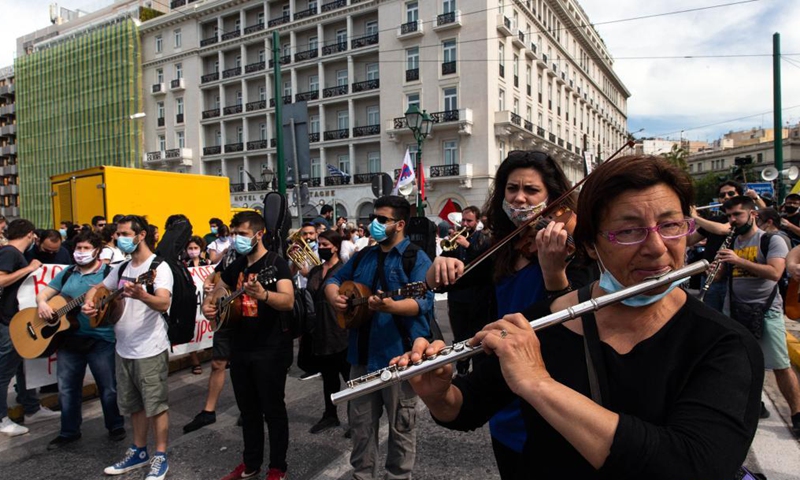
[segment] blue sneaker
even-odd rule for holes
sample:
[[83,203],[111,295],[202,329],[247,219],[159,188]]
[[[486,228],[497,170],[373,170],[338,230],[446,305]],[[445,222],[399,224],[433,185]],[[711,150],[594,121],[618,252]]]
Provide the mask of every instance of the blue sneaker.
[[139,448],[133,445],[126,451],[125,457],[120,461],[111,466],[105,468],[104,473],[108,475],[120,475],[135,469],[141,468],[147,466],[149,460],[146,448]]
[[149,473],[146,475],[145,480],[164,480],[169,468],[166,454],[162,452],[157,452],[151,459]]

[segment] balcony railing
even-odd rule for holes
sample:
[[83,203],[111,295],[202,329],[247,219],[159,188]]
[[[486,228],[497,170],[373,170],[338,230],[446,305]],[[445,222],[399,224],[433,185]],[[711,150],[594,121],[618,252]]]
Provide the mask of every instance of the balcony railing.
[[242,107],[241,103],[236,105],[224,107],[223,112],[224,115],[229,115],[242,113]]
[[518,126],[522,126],[522,120],[521,116],[513,112],[510,112],[510,118],[512,123]]
[[268,148],[268,140],[264,139],[265,140],[259,140],[247,142],[247,149],[248,151],[253,150],[257,150],[264,149]]
[[556,142],[556,138],[555,134],[551,133],[548,134],[548,139],[551,143],[555,143]]
[[225,153],[240,152],[244,151],[244,144],[240,142],[238,143],[225,144],[224,149]]
[[238,29],[230,32],[223,33],[220,40],[224,41],[240,37],[242,32]]
[[419,68],[415,68],[413,69],[407,69],[405,72],[405,77],[407,82],[411,81],[415,81],[419,80]]
[[203,147],[203,155],[214,155],[221,154],[222,150],[222,146],[211,146],[207,147]]
[[157,93],[165,93],[165,87],[164,83],[157,83],[152,85],[152,93],[156,94]]
[[269,183],[265,182],[248,182],[247,185],[248,191],[263,191],[268,190],[270,186]]
[[219,42],[219,38],[216,34],[212,37],[206,38],[201,40],[200,42],[200,46],[203,47],[215,44]]
[[[291,95],[287,95],[282,97],[284,105],[293,103],[292,102],[292,97]],[[270,108],[275,107],[275,100],[273,97],[269,102]]]
[[373,178],[381,175],[379,172],[377,173],[367,173],[355,174],[353,177],[353,184],[367,184],[371,183]]
[[455,121],[459,121],[459,110],[450,110],[444,111],[436,112],[429,114],[433,123],[441,123]]
[[533,125],[531,121],[527,120],[525,120],[524,123],[524,128],[529,131],[533,132]]
[[380,87],[380,83],[379,79],[372,79],[367,81],[357,82],[352,84],[352,92],[355,93],[376,89]]
[[537,135],[543,138],[544,138],[546,132],[545,131],[542,127],[537,127],[537,132],[536,130]]
[[398,130],[407,128],[407,122],[405,118],[406,117],[397,117],[393,119],[393,129]]
[[266,25],[262,22],[254,25],[249,26],[244,29],[244,33],[246,34],[250,34],[264,29]]
[[378,44],[378,33],[373,34],[365,35],[351,40],[351,48],[354,49],[372,45]]
[[270,147],[272,148],[276,148],[277,144],[277,140],[276,138],[272,138],[271,140],[270,138]]
[[221,109],[217,108],[216,109],[212,109],[208,110],[202,112],[202,117],[203,119],[207,119],[217,117],[221,116],[220,115],[220,110]]
[[557,141],[558,146],[563,148],[564,146],[564,140],[560,138],[558,138]]
[[305,51],[295,53],[294,60],[295,58],[295,62],[298,62],[310,59],[317,58],[319,54],[317,48],[313,48]]
[[323,184],[321,178],[317,177],[312,177],[307,183],[309,187],[319,187]]
[[235,193],[244,192],[245,190],[245,184],[243,183],[231,183],[230,186],[230,192]]
[[337,96],[344,95],[348,93],[348,85],[340,85],[332,87],[326,88],[323,91],[323,98],[329,98]]
[[456,11],[451,11],[453,12],[444,13],[437,16],[436,21],[436,25],[439,26],[450,24],[456,22]]
[[310,143],[319,142],[320,140],[320,136],[319,132],[309,133],[309,141]]
[[276,18],[268,21],[268,27],[272,28],[273,27],[281,25],[290,22],[290,17],[288,13],[286,13],[281,17]]
[[347,1],[345,0],[335,0],[335,1],[324,4],[321,7],[321,12],[323,13],[331,11],[336,9],[346,7]]
[[310,91],[298,93],[295,96],[295,102],[306,101],[317,100],[319,97],[319,89]]
[[441,177],[458,176],[460,173],[460,168],[459,164],[451,164],[447,165],[430,166],[430,177]]
[[257,72],[265,69],[266,67],[266,63],[262,61],[260,62],[253,63],[245,66],[245,73],[247,74]]
[[420,21],[412,21],[402,24],[400,27],[400,34],[405,35],[411,33],[415,33],[420,30]]
[[174,149],[166,150],[164,153],[164,160],[191,160],[192,153],[191,149],[185,148],[176,148]]
[[448,62],[442,63],[442,75],[456,74],[456,62],[454,61],[450,61],[452,62]]
[[177,124],[181,124],[184,123],[184,114],[182,113],[178,114],[176,114],[176,122]]
[[[290,63],[291,63],[291,55],[283,55],[285,56],[281,56],[279,60],[281,65],[286,65]],[[274,60],[270,58],[269,63],[269,67],[271,70],[274,66]]]
[[330,176],[325,178],[324,182],[325,186],[333,186],[350,185],[351,176]]
[[208,83],[210,82],[219,80],[220,76],[219,72],[214,72],[202,76],[201,79],[201,83]]
[[323,56],[332,54],[347,51],[347,42],[340,42],[335,44],[327,45],[322,47],[322,54]]
[[165,119],[164,117],[161,117],[157,118],[157,126],[160,127],[164,127],[165,125]]
[[170,89],[173,90],[183,90],[185,87],[185,83],[183,78],[179,78],[171,80],[170,85]]
[[317,10],[315,6],[314,8],[308,8],[308,9],[297,12],[294,15],[294,20],[297,20],[305,18],[310,17],[317,14]]
[[366,126],[354,127],[353,132],[353,137],[359,137],[371,135],[376,135],[380,134],[380,124],[370,125]]
[[228,69],[223,71],[222,74],[223,79],[225,79],[241,75],[242,71],[242,67],[233,67],[235,68]]
[[152,152],[146,152],[145,157],[145,162],[148,163],[159,162],[163,160],[162,151],[156,151]]
[[345,139],[349,138],[349,129],[338,129],[340,130],[325,131],[323,137],[325,141],[334,140]]
[[185,0],[172,0],[170,4],[170,8],[173,9],[186,5],[187,1]]

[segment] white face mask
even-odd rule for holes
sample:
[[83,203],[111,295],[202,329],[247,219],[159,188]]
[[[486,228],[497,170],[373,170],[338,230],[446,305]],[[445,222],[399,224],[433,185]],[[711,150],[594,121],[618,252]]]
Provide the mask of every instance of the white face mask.
[[77,265],[83,266],[87,265],[93,262],[95,258],[95,254],[96,250],[89,251],[76,251],[72,254],[75,261]]

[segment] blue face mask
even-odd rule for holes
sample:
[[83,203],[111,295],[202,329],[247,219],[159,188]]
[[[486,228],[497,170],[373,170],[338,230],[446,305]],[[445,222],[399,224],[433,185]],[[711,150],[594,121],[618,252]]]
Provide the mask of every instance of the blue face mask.
[[253,238],[241,235],[236,235],[234,238],[234,247],[237,253],[244,255],[248,254],[252,251],[254,247]]
[[369,226],[371,236],[376,242],[380,243],[386,240],[388,237],[386,233],[386,225],[379,223],[377,219],[373,219]]
[[66,237],[67,233],[67,230],[65,229],[59,229],[59,233],[62,237]]
[[117,238],[117,246],[122,252],[126,254],[130,254],[134,252],[138,246],[138,243],[134,243],[133,237],[123,237],[121,236]]
[[218,227],[211,227],[211,233],[215,235],[218,233]]
[[[641,307],[650,305],[662,299],[673,290],[686,280],[680,279],[674,282],[662,293],[652,295],[640,294],[622,301],[621,303],[630,307]],[[603,290],[609,293],[614,293],[625,288],[610,272],[604,265],[598,253],[598,259],[602,267],[603,271],[600,276],[599,285]]]

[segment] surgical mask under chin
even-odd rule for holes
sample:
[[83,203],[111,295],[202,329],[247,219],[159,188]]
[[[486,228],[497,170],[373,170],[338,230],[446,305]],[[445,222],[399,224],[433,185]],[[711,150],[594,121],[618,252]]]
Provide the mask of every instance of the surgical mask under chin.
[[547,200],[544,201],[537,205],[528,205],[521,207],[515,207],[506,200],[504,198],[502,205],[503,210],[511,221],[517,226],[520,226],[542,211],[547,206]]
[[373,219],[369,226],[371,236],[376,242],[381,243],[388,238],[386,231],[386,225],[380,223],[377,219]]
[[117,246],[123,253],[127,254],[131,254],[136,250],[138,246],[138,242],[134,244],[133,237],[117,237]]
[[73,257],[77,265],[83,266],[87,265],[93,262],[95,258],[95,249],[87,252],[83,251],[77,251],[73,252]]
[[741,226],[735,228],[735,230],[737,235],[743,235],[749,232],[753,226],[753,222],[751,221]]
[[[680,279],[672,283],[664,292],[652,295],[640,294],[621,301],[622,304],[631,307],[640,307],[650,305],[662,299],[668,294],[686,280]],[[603,270],[600,276],[599,285],[602,289],[608,293],[615,293],[625,288],[610,272],[605,266],[597,251],[598,260]]]
[[234,242],[234,247],[237,253],[244,255],[248,254],[253,250],[254,246],[253,239],[256,237],[251,238],[246,236],[240,235],[236,235]]

